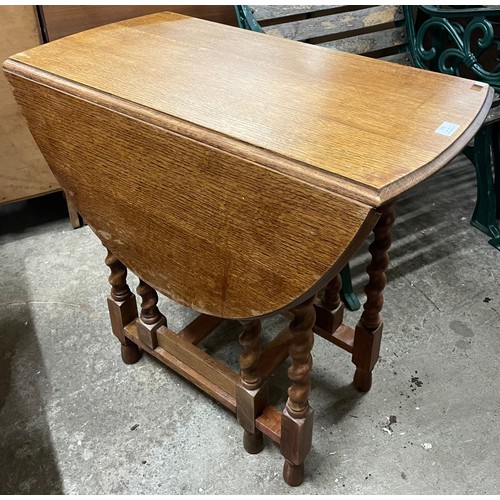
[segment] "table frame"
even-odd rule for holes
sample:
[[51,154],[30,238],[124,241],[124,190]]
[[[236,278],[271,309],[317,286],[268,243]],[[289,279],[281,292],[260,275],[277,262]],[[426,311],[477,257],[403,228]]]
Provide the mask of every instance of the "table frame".
[[[314,341],[314,333],[352,354],[352,360],[356,367],[353,384],[359,392],[368,392],[372,384],[372,373],[379,356],[383,325],[380,314],[383,306],[383,292],[386,282],[385,272],[389,263],[388,251],[391,244],[391,230],[395,217],[393,202],[381,206],[381,215],[373,230],[374,239],[369,248],[371,262],[367,267],[368,281],[365,287],[366,298],[360,318],[354,330],[343,323],[344,307],[340,297],[341,278],[338,274],[327,285],[320,301],[315,294],[286,313],[292,320],[267,346],[261,346],[261,324],[259,319],[240,321],[243,331],[238,339],[244,351],[240,357],[240,375],[196,346],[218,327],[225,319],[202,314],[177,333],[168,327],[167,320],[157,307],[158,293],[140,278],[137,293],[142,299],[139,313],[136,298],[127,284],[127,268],[109,250],[105,262],[110,269],[111,295],[107,298],[112,330],[120,342],[122,359],[127,364],[134,364],[147,352],[235,413],[243,431],[243,444],[246,451],[253,454],[262,451],[264,435],[279,445],[284,461],[283,476],[288,485],[297,486],[304,481],[304,462],[311,448],[314,413],[308,402],[311,385],[312,358],[311,353]],[[288,374],[290,381],[287,404],[282,412],[268,403],[267,379],[289,355],[292,361]]]

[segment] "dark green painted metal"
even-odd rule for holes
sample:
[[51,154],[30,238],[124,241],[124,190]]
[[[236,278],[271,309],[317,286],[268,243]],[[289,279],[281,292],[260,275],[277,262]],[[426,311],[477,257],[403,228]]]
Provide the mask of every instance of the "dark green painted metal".
[[255,19],[252,14],[252,9],[247,5],[235,5],[235,9],[239,27],[245,29],[263,33],[264,32],[259,23]]
[[[466,67],[473,73],[475,78],[492,86],[498,91],[500,87],[500,64],[490,69],[486,69],[481,62],[481,57],[487,49],[495,47],[498,54],[500,47],[500,40],[496,37],[493,24],[494,20],[500,21],[500,10],[494,9],[472,9],[450,8],[446,9],[430,6],[419,6],[420,10],[430,17],[422,23],[416,34],[413,28],[414,23],[410,23],[412,27],[409,36],[413,49],[414,62],[419,67],[457,76],[464,76],[463,71]],[[405,6],[408,19],[412,19],[411,6]],[[430,44],[429,49],[424,47],[425,40]],[[466,15],[471,10],[472,14]]]
[[475,136],[474,147],[468,147],[463,151],[473,164],[476,170],[477,184],[477,194],[476,205],[471,220],[471,224],[493,238],[488,241],[495,248],[500,249],[500,231],[496,223],[496,219],[497,203],[494,182],[491,174],[492,150],[491,142],[493,125],[483,127]]
[[[474,8],[457,6],[444,8],[437,6],[404,6],[406,27],[410,53],[416,66],[420,68],[460,76],[469,77],[471,73],[465,75],[461,73],[467,68],[478,81],[487,83],[500,92],[500,64],[496,64],[493,68],[485,69],[480,59],[488,49],[496,50],[496,62],[500,59],[500,35],[495,34],[495,27],[500,28],[500,9],[487,7]],[[500,123],[492,122],[485,125],[476,136],[473,147],[468,147],[463,151],[474,165],[477,179],[477,195],[476,204],[470,223],[491,237],[488,243],[500,250],[500,232],[496,220],[500,215]],[[415,15],[419,10],[429,17],[421,25],[416,33],[415,28]],[[427,49],[423,46],[430,43]]]
[[500,217],[500,123],[494,123],[492,126],[492,131],[491,135],[493,140],[492,141],[493,165],[494,169],[495,185],[496,211],[496,218],[499,219]]
[[361,306],[360,302],[358,298],[353,289],[352,284],[350,268],[349,263],[342,269],[340,273],[342,281],[341,298],[345,305],[349,310],[354,311],[358,310]]

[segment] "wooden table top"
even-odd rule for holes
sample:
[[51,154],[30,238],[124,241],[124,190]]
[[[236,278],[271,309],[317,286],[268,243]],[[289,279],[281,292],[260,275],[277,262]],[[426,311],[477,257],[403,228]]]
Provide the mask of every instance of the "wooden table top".
[[97,28],[17,54],[4,62],[4,70],[35,139],[62,187],[96,234],[118,259],[150,285],[171,298],[198,311],[225,318],[258,317],[289,308],[315,293],[341,270],[373,228],[380,214],[376,208],[440,169],[460,151],[479,128],[489,109],[494,91],[470,81],[303,44],[170,13],[160,13]]
[[[254,155],[263,150],[276,156],[276,164],[288,160],[287,171],[300,176],[314,175],[312,170],[304,174],[300,167],[312,167],[327,187],[374,206],[394,197],[433,173],[460,151],[472,136],[470,126],[483,119],[493,94],[489,87],[474,85],[473,81],[442,75],[273,37],[272,42],[262,35],[172,13],[160,13],[121,22],[80,33],[16,55],[7,64],[7,69],[12,68],[15,61],[145,108],[182,121],[186,127],[193,124],[213,133],[213,143],[235,151],[252,145]],[[450,137],[435,132],[444,123],[457,124],[458,128]]]

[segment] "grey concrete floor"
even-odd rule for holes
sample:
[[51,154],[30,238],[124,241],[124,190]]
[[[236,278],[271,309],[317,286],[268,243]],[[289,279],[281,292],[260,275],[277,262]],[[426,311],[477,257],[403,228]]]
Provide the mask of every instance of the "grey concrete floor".
[[[104,249],[88,227],[71,229],[58,195],[2,207],[0,214],[0,493],[129,494],[499,494],[500,332],[500,252],[488,245],[486,236],[468,224],[475,200],[475,178],[471,164],[461,156],[441,172],[406,194],[398,203],[384,313],[385,328],[380,360],[374,372],[374,386],[367,395],[359,395],[350,385],[354,370],[348,354],[319,338],[315,341],[312,404],[315,410],[314,446],[307,460],[305,483],[292,489],[282,482],[282,460],[278,448],[268,442],[261,455],[247,455],[241,446],[242,433],[233,414],[148,355],[130,367],[121,362],[118,342],[110,332],[106,302],[108,288]],[[239,328],[230,322],[204,348],[236,366]],[[175,330],[194,314],[163,298],[160,305]],[[362,294],[367,253],[365,245],[352,262],[355,287]],[[284,366],[274,378],[273,398],[278,406],[284,404]],[[277,318],[264,322],[269,336],[277,331],[284,320]],[[353,326],[359,313],[350,313],[346,321]]]

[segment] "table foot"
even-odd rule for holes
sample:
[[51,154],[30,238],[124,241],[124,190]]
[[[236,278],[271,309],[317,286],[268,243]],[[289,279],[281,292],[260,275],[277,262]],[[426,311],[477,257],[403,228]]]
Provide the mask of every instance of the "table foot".
[[285,460],[283,470],[283,477],[285,482],[290,486],[297,486],[301,485],[304,479],[304,463],[297,465],[293,464],[287,460]]
[[[497,126],[483,126],[480,131],[476,134],[473,148],[467,147],[464,152],[476,169],[477,189],[476,203],[471,220],[471,224],[493,238],[488,242],[496,248],[500,250],[500,232],[496,220],[499,208],[497,199],[498,187],[498,181],[495,175],[495,180],[492,167],[492,158],[495,165],[495,174],[496,174],[496,164],[498,155],[497,134]],[[492,135],[496,137],[492,142]],[[493,159],[491,146],[493,145]]]
[[373,330],[369,330],[358,324],[355,330],[354,338],[352,362],[356,365],[356,370],[353,382],[354,387],[361,392],[368,392],[372,384],[372,372],[378,360],[379,356],[383,327],[383,323],[379,323],[379,327]]
[[357,368],[354,377],[353,382],[353,386],[360,392],[364,392],[364,393],[369,391],[372,385],[372,371],[368,372],[361,369]]
[[105,262],[111,272],[108,280],[111,286],[111,293],[107,300],[111,326],[113,332],[120,342],[121,346],[121,356],[124,363],[129,364],[134,364],[141,358],[142,352],[137,345],[127,338],[124,333],[125,326],[134,321],[138,316],[136,298],[128,286],[126,281],[127,273],[127,268],[108,250]]
[[142,356],[142,350],[135,344],[131,342],[130,344],[121,344],[121,355],[122,359],[125,364],[134,364],[140,360]]
[[356,294],[353,289],[352,283],[349,262],[342,270],[340,274],[342,281],[342,288],[340,292],[341,297],[347,308],[351,311],[355,311],[360,310],[361,304]]
[[500,250],[500,237],[497,237],[490,239],[488,242],[490,245],[499,250]]
[[257,454],[261,452],[264,447],[263,433],[257,429],[253,434],[248,431],[244,430],[243,438],[243,442],[244,448],[249,454]]

